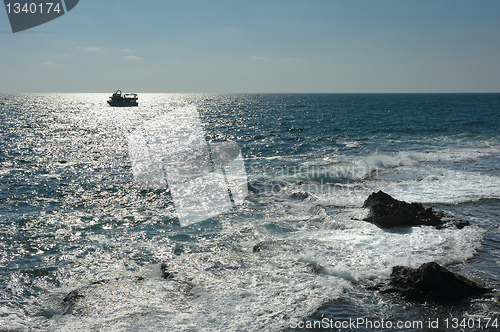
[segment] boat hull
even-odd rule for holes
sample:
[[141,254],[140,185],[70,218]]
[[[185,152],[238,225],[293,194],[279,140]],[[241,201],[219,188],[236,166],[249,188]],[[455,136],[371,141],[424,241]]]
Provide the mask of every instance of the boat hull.
[[110,106],[115,107],[129,107],[138,106],[138,102],[129,102],[107,101]]

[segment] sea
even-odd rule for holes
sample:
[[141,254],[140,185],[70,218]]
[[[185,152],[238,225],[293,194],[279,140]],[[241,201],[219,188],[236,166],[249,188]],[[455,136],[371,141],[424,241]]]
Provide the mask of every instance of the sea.
[[[495,298],[500,287],[500,94],[152,94],[140,93],[138,107],[109,107],[106,102],[110,94],[0,94],[0,331],[475,331],[500,329],[500,306]],[[184,109],[196,110],[206,143],[236,142],[243,158],[248,191],[241,203],[199,222],[181,225],[170,189],[140,189],[135,181],[129,146],[131,132],[171,112],[180,112]],[[377,291],[373,286],[388,279],[395,265],[417,267],[426,262],[438,263],[491,289],[489,296],[445,304],[413,303]],[[436,229],[430,226],[384,229],[365,221],[369,211],[362,206],[371,193],[381,191],[406,202],[419,202],[454,219],[469,222],[469,227]]]

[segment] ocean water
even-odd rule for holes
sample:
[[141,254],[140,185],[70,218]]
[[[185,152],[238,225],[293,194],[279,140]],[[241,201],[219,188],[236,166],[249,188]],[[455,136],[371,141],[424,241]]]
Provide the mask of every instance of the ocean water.
[[[140,94],[139,108],[112,108],[106,105],[108,94],[0,94],[0,330],[12,331],[294,331],[471,330],[468,326],[452,326],[453,320],[500,320],[500,306],[491,298],[474,299],[453,305],[411,304],[366,288],[388,278],[394,265],[418,266],[432,260],[489,286],[497,293],[500,283],[500,94]],[[208,142],[235,141],[242,150],[250,191],[243,203],[220,215],[185,227],[180,226],[169,190],[140,190],[134,184],[127,137],[137,128],[156,117],[183,107],[196,107]],[[471,224],[463,229],[419,227],[385,230],[361,220],[368,214],[362,203],[374,191],[383,190],[398,199],[425,204]],[[161,263],[175,276],[165,280],[161,275]],[[261,242],[262,251],[253,252],[254,245]],[[396,321],[406,324],[395,330]]]

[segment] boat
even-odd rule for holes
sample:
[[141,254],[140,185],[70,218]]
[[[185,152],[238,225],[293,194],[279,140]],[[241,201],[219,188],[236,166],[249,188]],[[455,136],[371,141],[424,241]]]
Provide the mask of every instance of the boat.
[[138,97],[136,93],[122,93],[121,90],[116,90],[113,94],[109,99],[108,101],[107,101],[110,106],[117,107],[123,107],[138,106]]

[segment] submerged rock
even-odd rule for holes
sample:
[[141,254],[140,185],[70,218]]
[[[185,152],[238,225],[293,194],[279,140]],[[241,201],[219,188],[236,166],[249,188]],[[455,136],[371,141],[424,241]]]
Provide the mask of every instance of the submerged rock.
[[[88,291],[93,288],[103,285],[108,284],[114,281],[123,281],[122,278],[117,277],[113,279],[103,279],[94,281],[89,284],[73,290],[67,294],[62,301],[62,314],[64,315],[72,313],[73,309],[77,305],[78,301],[85,298]],[[136,282],[143,281],[146,279],[141,276],[136,276],[133,280]]]
[[465,227],[470,225],[471,224],[467,221],[456,219],[450,219],[450,220],[446,222],[439,226],[436,226],[437,229],[440,229],[450,227],[455,227],[458,229],[462,229]]
[[63,298],[62,303],[63,308],[62,313],[64,315],[70,313],[73,309],[74,306],[79,299],[84,297],[80,290],[77,289],[70,292]]
[[166,263],[162,263],[160,266],[161,277],[165,279],[173,279],[175,276],[174,272],[172,272],[168,270],[168,266]]
[[260,252],[263,248],[263,242],[259,242],[259,243],[253,246],[253,252],[255,253]]
[[433,302],[438,303],[459,301],[467,298],[481,295],[491,291],[460,275],[454,273],[434,262],[430,262],[422,265],[416,269],[403,266],[394,266],[388,284],[380,290],[383,293],[395,294],[400,296],[406,300],[418,302]]
[[304,200],[310,197],[310,194],[306,192],[302,191],[295,191],[297,192],[293,192],[289,197],[293,199]]
[[364,220],[367,221],[374,222],[382,227],[387,228],[406,226],[417,226],[422,225],[437,226],[441,226],[445,224],[439,215],[430,208],[424,208],[421,203],[409,203],[397,200],[380,190],[379,192],[371,194],[364,203],[363,207],[370,209],[370,215]]

